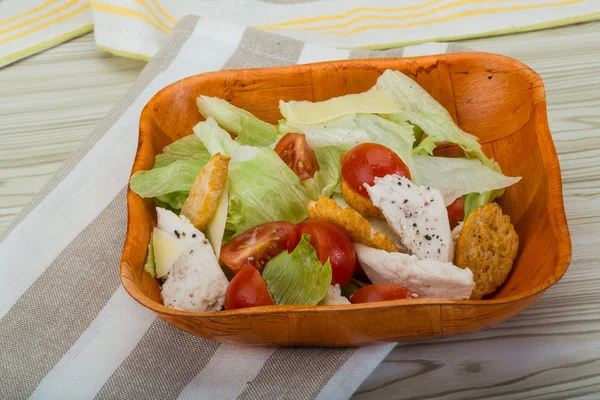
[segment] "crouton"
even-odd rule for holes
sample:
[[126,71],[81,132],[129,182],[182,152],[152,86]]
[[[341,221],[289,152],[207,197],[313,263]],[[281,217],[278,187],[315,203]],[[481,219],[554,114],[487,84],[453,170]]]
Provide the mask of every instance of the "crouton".
[[180,214],[188,218],[193,225],[199,230],[204,230],[209,221],[213,218],[217,208],[219,198],[225,187],[228,171],[228,165],[231,157],[222,155],[217,152],[202,169],[194,181],[189,195],[185,201]]
[[490,203],[473,211],[467,218],[464,223],[456,245],[454,263],[459,267],[472,269],[476,286],[471,295],[471,299],[480,299],[484,296],[493,293],[507,278],[513,266],[513,262],[517,254],[519,241],[516,231],[510,221],[510,217],[503,214],[499,205],[495,203]]
[[345,201],[354,209],[359,212],[362,216],[369,217],[383,217],[381,210],[374,205],[370,199],[361,195],[350,187],[342,177],[341,186],[341,191]]
[[316,201],[311,201],[308,206],[308,214],[310,219],[320,220],[331,223],[339,228],[347,234],[353,242],[357,242],[373,248],[384,250],[390,252],[399,252],[398,248],[390,238],[372,228],[368,221],[355,210],[351,208],[342,208],[332,199],[322,196]]

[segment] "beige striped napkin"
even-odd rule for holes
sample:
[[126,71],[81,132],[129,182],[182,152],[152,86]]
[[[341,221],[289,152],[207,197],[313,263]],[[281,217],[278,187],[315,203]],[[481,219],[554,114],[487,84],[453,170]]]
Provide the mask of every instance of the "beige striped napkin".
[[303,41],[338,48],[388,48],[435,41],[446,41],[535,30],[600,19],[600,0],[326,0],[72,0],[0,0],[0,67],[94,29],[98,48],[121,56],[150,59],[162,45],[176,22],[185,15],[193,14],[253,27]]
[[165,47],[152,59],[128,94],[115,106],[85,142],[60,169],[48,184],[23,211],[0,239],[0,398],[75,399],[97,398],[160,399],[306,398],[347,399],[395,345],[388,344],[352,349],[318,348],[254,348],[221,344],[193,336],[169,325],[131,299],[120,284],[118,267],[127,223],[125,194],[131,167],[137,147],[139,115],[143,107],[158,90],[184,77],[213,70],[286,65],[347,58],[395,57],[461,51],[459,46],[435,43],[386,51],[360,50],[350,51],[327,48],[216,20],[186,17],[178,23]]

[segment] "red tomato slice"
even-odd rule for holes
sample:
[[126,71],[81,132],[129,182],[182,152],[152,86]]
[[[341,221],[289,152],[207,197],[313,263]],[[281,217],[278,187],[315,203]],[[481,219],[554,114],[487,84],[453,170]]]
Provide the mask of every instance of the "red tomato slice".
[[362,184],[374,185],[374,178],[394,174],[411,179],[409,170],[406,165],[395,152],[384,146],[373,143],[363,143],[352,148],[345,156],[342,164],[341,173],[344,180],[353,190],[364,197],[369,198],[368,193]]
[[277,221],[260,225],[245,232],[234,238],[222,247],[220,257],[221,261],[231,269],[236,275],[245,265],[252,265],[261,272],[267,261],[284,251],[291,251],[296,247],[299,242],[300,238],[299,230],[297,226],[289,222],[281,221]]
[[310,242],[315,251],[317,256],[323,265],[329,258],[332,269],[332,285],[339,284],[341,286],[347,283],[353,276],[356,264],[356,256],[354,248],[351,241],[346,234],[332,224],[326,222],[314,220],[309,220],[298,224],[301,234],[308,234],[312,237]]
[[228,286],[225,294],[224,305],[227,310],[252,307],[274,305],[271,295],[263,279],[257,269],[251,265],[247,265],[240,270],[232,279]]
[[319,168],[318,162],[314,152],[308,145],[304,134],[288,133],[282,137],[275,147],[274,150],[279,156],[292,170],[301,180],[306,180],[313,177],[316,172]]
[[448,216],[450,224],[450,228],[452,229],[458,225],[458,223],[464,219],[464,202],[460,196],[451,204],[447,208]]
[[413,298],[413,293],[409,290],[401,286],[393,284],[375,284],[366,286],[358,290],[351,296],[350,301],[353,304],[383,301],[401,299],[409,299]]

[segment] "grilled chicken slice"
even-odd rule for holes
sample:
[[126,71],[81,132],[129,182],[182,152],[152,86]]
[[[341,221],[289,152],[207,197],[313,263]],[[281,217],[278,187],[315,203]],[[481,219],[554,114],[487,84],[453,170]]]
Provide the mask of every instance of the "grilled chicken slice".
[[432,188],[415,185],[409,179],[395,175],[388,175],[382,178],[376,178],[373,186],[365,185],[371,199],[376,206],[380,208],[390,228],[399,238],[410,253],[421,259],[428,259],[453,262],[454,248],[447,212],[442,195],[439,191]]
[[213,311],[219,311],[223,307],[225,293],[228,285],[228,281],[219,264],[212,247],[202,232],[195,228],[185,216],[179,216],[168,210],[157,207],[158,223],[158,228],[181,241],[185,248],[183,252],[174,262],[161,289],[161,293],[166,306],[180,310],[198,312]]
[[402,286],[417,294],[421,298],[468,299],[475,286],[472,272],[468,269],[461,269],[448,262],[439,261],[430,259],[419,259],[415,256],[396,252],[392,253],[368,247],[358,243],[354,243],[355,250],[360,264],[369,278],[374,283],[390,283]]

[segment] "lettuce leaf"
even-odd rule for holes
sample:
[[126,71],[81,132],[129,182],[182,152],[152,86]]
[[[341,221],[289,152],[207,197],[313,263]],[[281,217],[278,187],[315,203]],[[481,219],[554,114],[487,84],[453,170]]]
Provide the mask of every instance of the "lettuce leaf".
[[[131,190],[144,198],[157,197],[161,200],[170,204],[172,199],[171,197],[165,198],[161,196],[178,192],[185,192],[189,193],[194,180],[205,164],[205,163],[195,160],[178,160],[166,166],[144,171],[138,171],[131,177],[130,184]],[[175,197],[180,196],[177,193]]]
[[341,192],[340,186],[341,180],[341,169],[340,158],[344,150],[338,147],[330,146],[313,149],[319,165],[319,169],[315,174],[313,178],[306,180],[302,182],[306,189],[308,195],[312,200],[316,200],[321,195],[329,197],[335,192]]
[[428,136],[422,140],[413,150],[413,154],[418,155],[428,155],[426,154],[432,155],[434,150],[436,146],[434,138],[430,136]]
[[294,101],[286,102],[281,99],[279,105],[281,113],[286,120],[293,124],[304,124],[309,125],[320,124],[337,118],[345,115],[359,113],[382,113],[387,114],[399,111],[398,106],[394,102],[384,91],[374,90],[361,93],[342,96],[319,102],[301,101]]
[[228,175],[230,203],[227,225],[230,229],[235,225],[235,236],[264,222],[282,220],[297,223],[307,218],[307,204],[311,199],[305,187],[297,176],[281,159],[271,148],[256,148],[256,152],[253,158],[245,161],[233,162],[236,155],[232,156]]
[[446,206],[450,204],[460,196],[475,192],[479,193],[500,190],[502,194],[502,189],[518,182],[521,177],[508,177],[484,165],[476,159],[439,157],[417,155],[413,157],[415,164],[415,170],[412,176],[414,183],[423,186],[430,186],[442,192]]
[[153,233],[151,233],[150,240],[148,246],[147,256],[147,260],[144,266],[144,269],[154,278],[156,278],[157,273],[156,272],[156,267],[154,255],[153,237]]
[[301,241],[292,253],[284,252],[270,260],[266,265],[262,275],[275,303],[279,305],[299,305],[314,306],[327,295],[332,277],[332,271],[329,259],[323,266],[317,257],[314,249],[310,244],[309,235],[303,235]]
[[502,195],[502,190],[495,190],[481,193],[471,193],[463,197],[464,205],[464,213],[465,219],[476,209],[483,206],[488,203],[492,202],[496,198]]
[[133,175],[130,181],[130,186],[133,191],[144,198],[154,197],[157,204],[173,211],[179,211],[188,195],[193,181],[202,168],[208,161],[212,157],[196,135],[188,135],[163,148],[163,152],[155,157],[155,164],[151,170],[139,171]]
[[179,191],[160,195],[155,197],[155,201],[157,206],[168,209],[173,212],[178,213],[183,207],[185,201],[189,195],[189,191]]
[[163,148],[163,152],[155,156],[154,168],[160,168],[171,164],[179,160],[193,160],[201,162],[203,165],[207,163],[211,156],[197,136],[193,135],[188,135],[178,140]]
[[249,112],[243,109],[234,106],[225,100],[219,98],[200,95],[197,99],[197,105],[201,114],[207,119],[210,117],[214,118],[219,125],[228,131],[236,135],[236,142],[244,145],[261,146],[268,146],[275,142],[278,132],[277,127],[261,120]]
[[193,130],[195,134],[200,140],[211,156],[220,153],[220,154],[230,156],[232,152],[241,146],[238,142],[234,141],[228,132],[220,127],[215,120],[210,116],[204,121],[200,122],[193,127]]
[[410,78],[397,71],[387,70],[377,79],[376,88],[386,92],[395,102],[400,109],[401,118],[405,118],[425,131],[436,143],[445,141],[457,144],[463,149],[469,158],[476,158],[489,168],[497,169],[497,165],[484,154],[476,137],[460,129],[446,109],[440,104],[426,91]]

